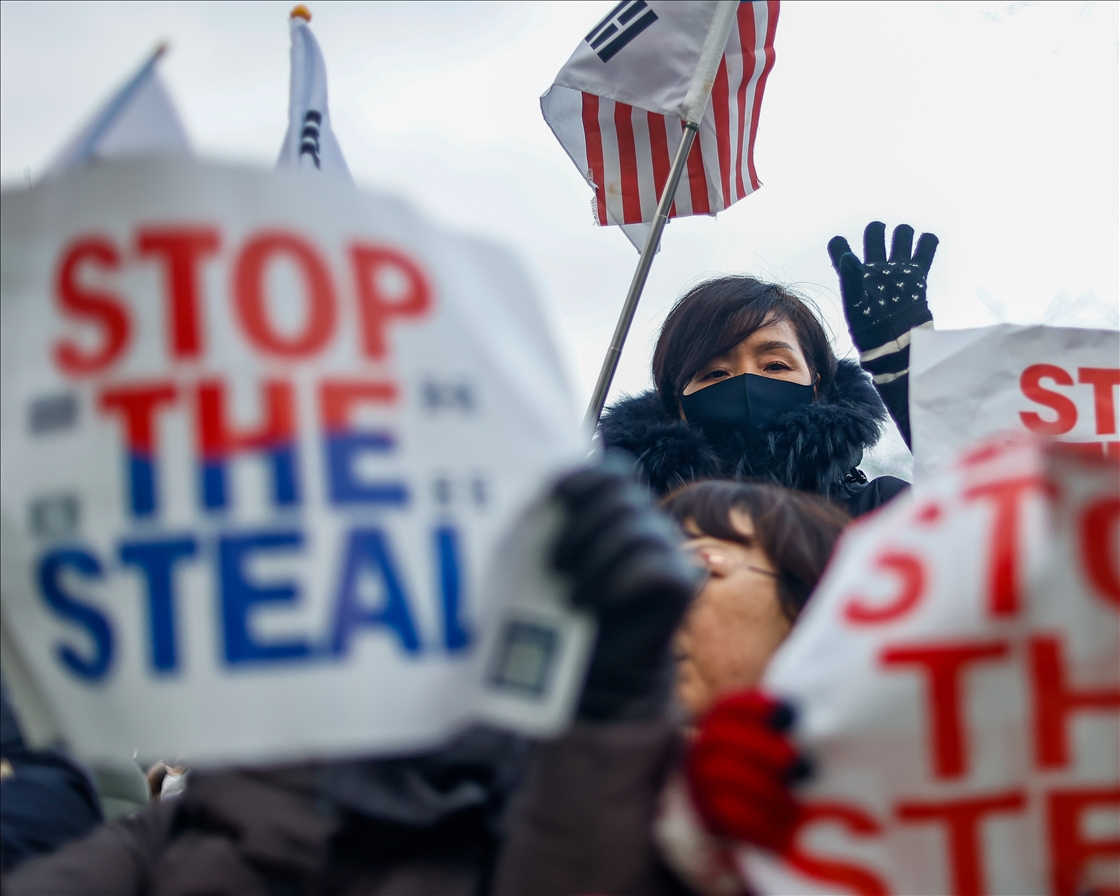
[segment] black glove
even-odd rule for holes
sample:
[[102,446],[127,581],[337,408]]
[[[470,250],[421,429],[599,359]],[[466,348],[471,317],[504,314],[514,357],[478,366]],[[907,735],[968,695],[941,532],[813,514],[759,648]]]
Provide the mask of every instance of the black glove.
[[574,605],[593,611],[598,621],[598,634],[578,712],[580,718],[597,721],[652,718],[662,709],[672,683],[671,639],[705,574],[679,547],[684,537],[676,523],[652,505],[648,492],[637,483],[625,463],[609,457],[602,465],[566,476],[553,490],[567,514],[554,551],[554,566],[572,582],[571,599]]
[[835,236],[827,246],[833,266],[839,274],[845,313],[852,338],[861,355],[872,352],[902,337],[916,327],[933,321],[926,300],[926,280],[938,243],[936,235],[925,233],[919,238],[917,249],[911,257],[914,230],[904,223],[894,229],[890,259],[885,253],[885,224],[875,221],[867,225],[864,234],[864,263],[853,254],[845,237]]
[[853,342],[860,354],[860,364],[871,376],[907,446],[911,445],[908,391],[910,331],[933,323],[926,299],[926,280],[938,243],[936,235],[925,233],[919,239],[916,251],[911,255],[914,230],[908,225],[899,225],[893,233],[890,259],[885,253],[885,224],[876,221],[867,225],[864,234],[864,262],[860,262],[842,236],[836,236],[827,244],[830,258],[840,277],[845,314]]

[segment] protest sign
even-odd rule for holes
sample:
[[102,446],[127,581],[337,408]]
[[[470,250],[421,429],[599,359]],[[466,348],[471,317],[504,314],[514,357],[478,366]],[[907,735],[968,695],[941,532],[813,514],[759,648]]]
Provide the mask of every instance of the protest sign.
[[[100,164],[3,197],[2,221],[2,578],[5,675],[41,700],[28,710],[90,761],[133,755],[182,757],[196,764],[368,753],[432,744],[479,717],[499,689],[502,719],[525,730],[553,730],[565,723],[581,668],[571,632],[587,641],[587,627],[553,605],[536,624],[502,625],[505,595],[479,587],[488,558],[503,532],[557,470],[585,457],[587,446],[540,304],[516,259],[490,243],[442,232],[400,202],[295,172],[155,160]],[[485,657],[483,642],[498,644],[509,656]]]
[[789,851],[780,858],[757,851],[743,854],[744,871],[762,894],[1055,894],[1120,892],[1120,591],[1120,471],[1115,463],[1024,439],[983,443],[943,474],[849,530],[805,615],[769,667],[763,687],[799,707],[795,738],[816,764],[816,775],[800,790],[805,809]]
[[1117,426],[1117,391],[1120,386],[1120,331],[1008,325],[953,331],[913,330],[910,360],[910,410],[916,479],[949,462],[968,444],[999,432],[1028,432],[1083,444],[1090,453],[1120,459],[1120,437]]

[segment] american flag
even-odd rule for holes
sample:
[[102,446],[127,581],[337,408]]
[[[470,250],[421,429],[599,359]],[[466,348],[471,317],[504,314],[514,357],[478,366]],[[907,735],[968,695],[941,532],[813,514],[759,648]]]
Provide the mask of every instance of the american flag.
[[[599,225],[651,223],[684,128],[683,120],[668,113],[665,102],[626,103],[596,92],[557,89],[559,82],[541,99],[545,118],[595,191],[594,214]],[[717,213],[761,186],[752,157],[766,79],[775,62],[774,40],[779,10],[779,0],[748,0],[739,4],[724,54],[716,70],[714,84],[669,217]],[[619,4],[589,35],[585,43],[593,52],[616,46],[609,60],[616,65],[655,66],[670,32],[639,56],[643,39],[649,41],[662,24],[672,27],[671,14],[679,4],[630,1]],[[664,111],[653,111],[645,107],[661,105]],[[640,33],[633,25],[644,20]]]

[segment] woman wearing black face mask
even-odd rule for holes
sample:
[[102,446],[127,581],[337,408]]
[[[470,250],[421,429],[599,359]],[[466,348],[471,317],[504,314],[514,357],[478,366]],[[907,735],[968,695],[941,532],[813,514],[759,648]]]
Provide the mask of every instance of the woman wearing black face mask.
[[818,315],[801,299],[781,287],[744,276],[724,277],[695,286],[678,302],[665,321],[652,361],[655,390],[619,402],[605,413],[600,432],[605,445],[634,454],[650,487],[660,495],[698,478],[756,479],[827,496],[856,517],[879,506],[908,486],[903,480],[887,476],[869,482],[858,466],[865,450],[876,444],[888,412],[883,397],[908,444],[907,382],[909,331],[931,321],[925,298],[925,279],[937,240],[924,234],[912,259],[913,230],[904,224],[895,231],[890,260],[886,256],[883,224],[874,221],[865,231],[865,260],[861,263],[839,236],[828,248],[841,278],[846,312],[854,340],[875,385],[855,361],[837,360]]

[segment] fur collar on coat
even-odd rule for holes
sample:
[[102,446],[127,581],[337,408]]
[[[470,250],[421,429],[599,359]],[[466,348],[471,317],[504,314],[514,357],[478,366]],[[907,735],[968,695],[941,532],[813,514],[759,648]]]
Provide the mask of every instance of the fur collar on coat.
[[624,450],[634,456],[648,484],[659,496],[691,481],[708,478],[769,480],[780,485],[842,499],[850,497],[867,480],[857,468],[865,450],[877,442],[888,412],[869,378],[854,361],[840,360],[834,381],[812,403],[775,419],[761,433],[749,440],[740,433],[709,433],[667,413],[656,390],[622,400],[605,412],[599,433],[606,447]]

